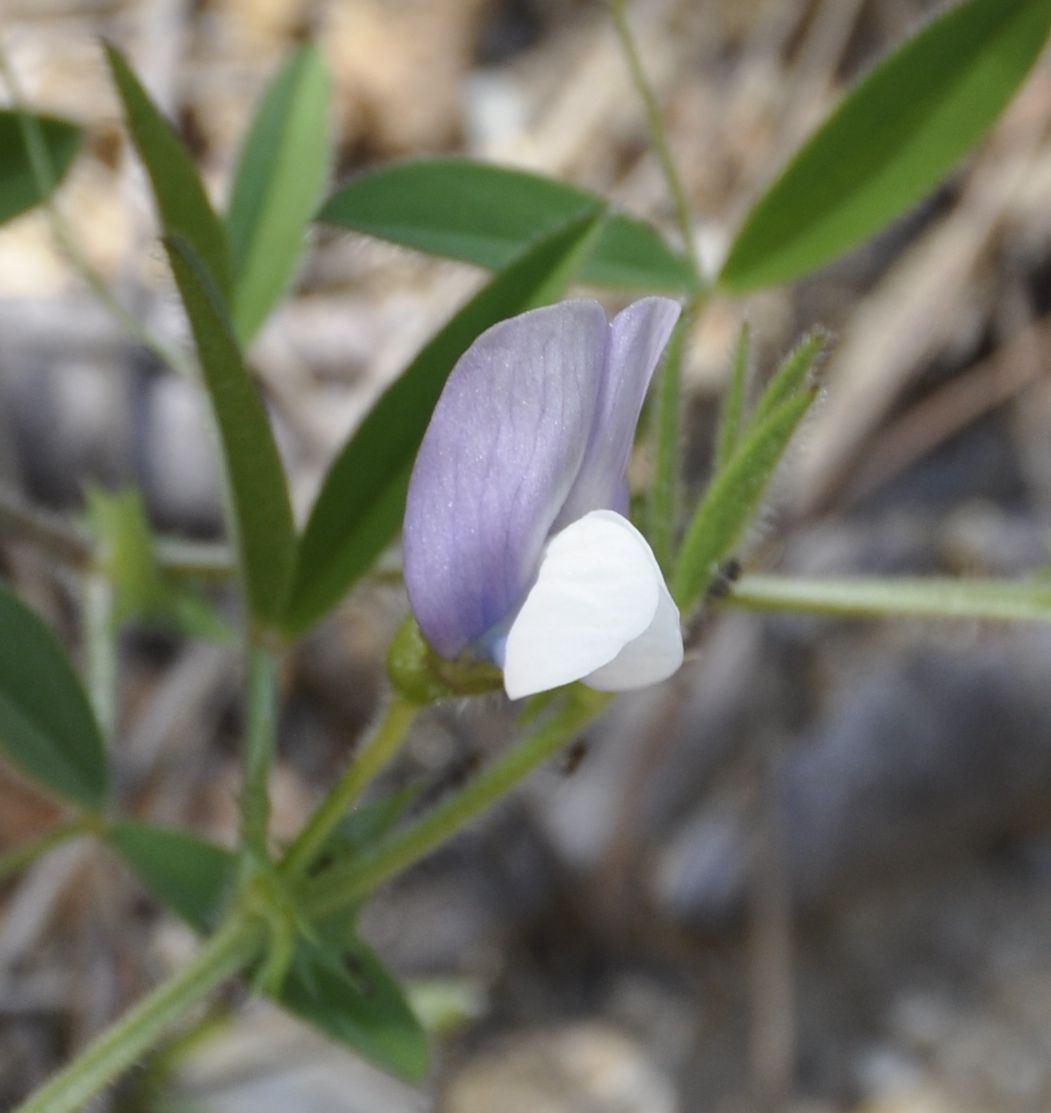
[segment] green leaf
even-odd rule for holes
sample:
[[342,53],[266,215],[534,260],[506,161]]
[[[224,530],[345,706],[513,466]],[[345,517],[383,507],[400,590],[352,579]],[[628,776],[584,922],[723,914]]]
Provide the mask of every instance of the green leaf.
[[[79,148],[82,136],[80,129],[69,121],[49,116],[24,114],[12,109],[0,109],[0,224],[8,221],[39,204],[57,185],[66,174]],[[44,164],[35,166],[32,145],[34,132],[40,143],[39,152],[43,156]]]
[[739,443],[744,424],[751,374],[751,330],[746,322],[741,329],[735,351],[730,380],[723,399],[717,431],[713,473],[718,473],[733,455]]
[[178,236],[166,240],[170,262],[192,329],[207,390],[218,427],[248,605],[252,616],[264,623],[278,615],[295,556],[294,526],[285,476],[264,406],[250,379],[216,291],[191,247]]
[[[555,180],[519,170],[463,159],[426,159],[393,164],[363,175],[339,190],[325,204],[316,219],[440,256],[458,259],[494,270],[504,267],[539,237],[607,203],[599,196]],[[688,262],[669,247],[652,226],[625,214],[611,214],[580,277],[581,283],[672,293],[692,292],[697,285]]]
[[396,1074],[412,1082],[420,1082],[428,1070],[429,1050],[425,1033],[397,982],[368,947],[357,938],[338,949],[302,942],[298,945],[291,970],[277,997],[280,1003],[330,1036]]
[[593,211],[541,240],[496,276],[430,340],[399,378],[390,386],[345,445],[328,472],[300,541],[296,571],[283,619],[286,632],[300,634],[324,615],[371,565],[400,528],[412,462],[452,366],[482,331],[503,319],[558,298],[573,279],[601,227],[602,212]]
[[782,362],[771,378],[760,398],[751,419],[753,423],[761,422],[788,399],[814,385],[812,380],[815,366],[829,345],[832,336],[822,328],[816,327],[810,330]]
[[315,210],[326,177],[328,140],[327,133],[328,78],[322,58],[314,46],[305,43],[292,55],[263,96],[240,156],[226,222],[234,263],[233,319],[236,336],[246,346],[285,290],[297,266],[305,244],[305,230]]
[[752,415],[746,421],[745,408],[749,374],[750,334],[743,328],[735,356],[735,365],[717,436],[714,475],[688,529],[676,565],[672,593],[683,610],[692,605],[712,581],[757,510],[764,493],[798,425],[814,400],[818,389],[812,369],[829,341],[829,334],[821,328],[813,329],[783,361],[766,387]]
[[89,485],[86,489],[88,515],[92,530],[99,542],[101,566],[114,591],[113,615],[117,624],[136,621],[178,630],[189,635],[222,642],[234,641],[234,631],[205,599],[196,593],[189,584],[167,578],[157,560],[150,526],[140,494],[134,488],[114,493]]
[[[273,994],[275,1000],[334,1039],[408,1080],[419,1081],[426,1072],[429,1053],[425,1034],[399,985],[369,948],[355,936],[345,914],[317,926],[318,939],[300,939],[296,945],[292,965],[281,988]],[[130,821],[114,824],[106,835],[150,893],[202,934],[212,931],[222,915],[236,878],[237,855],[214,844],[183,832]]]
[[1051,622],[1051,585],[1041,579],[1013,581],[951,579],[941,577],[907,578],[844,577],[811,579],[771,575],[747,575],[736,584],[726,600],[736,605],[757,610],[820,614],[839,617],[919,617],[923,618]]
[[154,609],[163,593],[161,577],[152,549],[152,543],[144,508],[138,492],[132,489],[111,493],[93,485],[87,485],[85,489],[88,517],[92,531],[99,543],[101,568],[113,589],[113,614],[118,624],[136,618]]
[[226,231],[212,207],[195,166],[184,144],[168,121],[157,109],[122,54],[112,45],[104,44],[107,59],[116,88],[122,102],[131,136],[149,177],[165,236],[178,236],[187,242],[204,265],[212,281],[228,302],[231,290],[231,272]]
[[678,558],[671,586],[671,593],[682,610],[688,611],[708,586],[752,519],[795,430],[812,403],[815,394],[808,391],[789,398],[764,420],[754,423],[734,457],[712,480],[690,524]]
[[112,825],[106,836],[154,898],[186,920],[194,929],[203,934],[213,929],[219,920],[233,885],[236,862],[235,855],[213,843],[184,832],[131,821],[125,821]]
[[922,197],[960,161],[994,122],[1041,53],[1051,22],[1051,0],[967,0],[935,20],[871,71],[800,151],[749,214],[732,247],[718,282],[727,291],[740,292],[799,278],[872,235]]
[[104,806],[108,787],[106,756],[101,734],[87,698],[62,647],[47,626],[13,594],[0,587],[0,750],[21,770],[60,796],[91,810]]

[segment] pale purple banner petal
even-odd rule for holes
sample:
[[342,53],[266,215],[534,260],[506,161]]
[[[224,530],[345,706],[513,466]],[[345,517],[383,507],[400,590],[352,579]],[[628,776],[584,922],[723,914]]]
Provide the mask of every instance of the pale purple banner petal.
[[427,641],[443,656],[454,657],[509,616],[530,589],[546,540],[580,469],[604,380],[611,335],[603,310],[596,302],[575,301],[532,311],[488,329],[467,351],[450,374],[419,451],[408,493],[404,534],[405,581],[413,610]]
[[611,340],[608,359],[585,455],[579,473],[556,523],[560,529],[594,509],[612,509],[623,515],[627,510],[626,471],[644,398],[651,379],[680,313],[679,304],[667,298],[649,297],[633,303],[614,318],[610,326]]

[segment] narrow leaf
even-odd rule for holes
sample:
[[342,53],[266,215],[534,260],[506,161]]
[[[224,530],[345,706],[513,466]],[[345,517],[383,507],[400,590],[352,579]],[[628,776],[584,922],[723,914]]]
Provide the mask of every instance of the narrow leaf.
[[158,902],[186,920],[194,929],[203,934],[213,929],[219,921],[234,880],[236,856],[217,845],[183,832],[131,821],[113,824],[106,835],[145,887]]
[[[495,270],[504,267],[538,238],[607,203],[602,197],[555,180],[516,169],[462,159],[425,159],[389,165],[366,174],[340,189],[324,204],[317,219],[436,255],[462,260]],[[623,214],[610,215],[580,276],[581,283],[679,294],[695,290],[696,282],[688,262],[671,249],[650,225]]]
[[819,580],[770,575],[747,575],[737,582],[727,601],[748,609],[820,614],[841,617],[911,617],[955,619],[1051,622],[1051,585],[1045,580],[1017,581],[973,580],[932,577],[927,578],[823,577]]
[[300,543],[295,576],[284,615],[286,632],[302,633],[335,604],[366,571],[399,530],[414,457],[446,379],[456,361],[482,331],[501,320],[561,296],[592,247],[603,215],[594,211],[541,240],[501,272],[437,333],[380,399],[343,448],[327,474]]
[[717,474],[733,455],[738,445],[743,427],[751,375],[751,331],[747,322],[742,325],[735,351],[730,379],[723,399],[716,437],[716,445],[713,468],[713,474]]
[[285,476],[265,408],[247,372],[215,288],[190,246],[177,236],[166,241],[170,262],[192,329],[205,382],[219,434],[249,610],[255,618],[264,622],[278,615],[295,554],[294,526]]
[[801,277],[875,233],[917,201],[961,160],[994,122],[1041,53],[1051,22],[1051,0],[966,0],[936,19],[869,73],[794,158],[749,214],[731,249],[718,282],[726,290],[740,292]]
[[84,691],[62,647],[46,625],[14,595],[0,587],[0,750],[21,770],[58,795],[92,810],[103,806],[107,794],[108,780],[105,750],[100,731]]
[[397,982],[368,947],[359,940],[339,948],[301,942],[297,948],[292,968],[277,998],[283,1005],[333,1038],[401,1077],[413,1082],[420,1082],[427,1071],[429,1052],[426,1036]]
[[692,520],[678,558],[671,588],[673,597],[683,611],[688,611],[704,592],[752,519],[795,430],[813,401],[811,392],[791,397],[764,420],[753,425],[735,456],[712,480]]
[[263,96],[239,159],[226,223],[233,255],[234,276],[233,319],[237,337],[246,346],[289,284],[305,245],[305,230],[315,210],[326,175],[328,142],[326,128],[328,78],[322,58],[314,46],[304,43],[290,58]]
[[[81,142],[81,130],[71,122],[53,117],[23,113],[10,109],[0,109],[0,224],[12,219],[40,203],[60,182],[70,167]],[[34,166],[32,144],[34,133],[39,142],[44,164]]]
[[86,488],[87,513],[91,529],[99,543],[101,568],[114,591],[112,608],[115,620],[120,623],[140,617],[155,607],[163,589],[160,572],[153,554],[148,524],[141,499],[135,490],[111,493],[89,484]]
[[155,106],[122,54],[113,45],[105,44],[106,56],[116,88],[122,102],[131,136],[149,177],[160,219],[165,235],[182,237],[205,266],[211,280],[227,301],[231,288],[229,253],[225,229],[214,211],[189,153],[171,125]]
[[765,388],[756,406],[752,421],[757,423],[762,421],[787,400],[800,392],[814,388],[813,375],[816,364],[830,343],[830,334],[819,327],[810,330],[781,363]]
[[101,567],[114,591],[113,616],[117,624],[136,621],[181,631],[189,635],[224,642],[233,641],[234,632],[211,605],[188,584],[165,576],[156,557],[154,541],[141,496],[133,489],[112,493],[90,486],[86,490],[90,526],[99,543]]

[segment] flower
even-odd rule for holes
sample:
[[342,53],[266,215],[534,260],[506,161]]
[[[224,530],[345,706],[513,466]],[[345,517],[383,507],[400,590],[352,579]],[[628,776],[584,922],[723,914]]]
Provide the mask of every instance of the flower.
[[635,302],[609,322],[599,303],[579,300],[530,311],[493,326],[476,339],[451,372],[420,447],[409,486],[404,531],[405,582],[416,621],[433,649],[447,659],[469,651],[502,667],[507,695],[516,699],[578,680],[605,692],[640,687],[665,679],[680,667],[683,653],[679,615],[649,544],[628,520],[627,467],[645,391],[680,312],[670,299],[652,297]]

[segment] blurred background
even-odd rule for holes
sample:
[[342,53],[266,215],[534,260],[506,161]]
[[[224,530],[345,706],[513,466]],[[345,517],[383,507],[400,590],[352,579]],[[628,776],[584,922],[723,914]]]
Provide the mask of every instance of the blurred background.
[[[687,667],[661,688],[620,699],[571,762],[552,765],[498,811],[380,895],[365,917],[366,937],[425,998],[441,1032],[425,1092],[395,1082],[235,988],[237,1022],[168,1061],[157,1087],[134,1075],[110,1102],[119,1111],[375,1113],[674,1113],[785,1110],[794,1113],[1035,1113],[1051,1106],[1051,631],[972,623],[852,622],[745,614],[724,607],[697,630]],[[711,304],[688,344],[689,483],[703,485],[717,405],[741,321],[752,323],[761,375],[815,322],[835,333],[824,396],[744,553],[746,566],[802,573],[1014,575],[1046,565],[1051,502],[1051,387],[1044,354],[1051,339],[1051,65],[1044,59],[980,151],[925,203],[869,245],[796,287]],[[671,231],[670,206],[603,3],[580,0],[0,0],[0,37],[31,105],[82,121],[90,140],[58,199],[85,252],[123,302],[177,344],[186,340],[140,170],[131,157],[97,36],[119,43],[190,144],[216,196],[223,196],[254,99],[297,38],[315,37],[333,73],[334,181],[391,157],[452,151],[524,165],[598,190]],[[140,487],[157,528],[189,538],[217,539],[221,528],[215,461],[198,395],[128,340],[75,276],[38,212],[0,231],[0,573],[78,647],[80,603],[75,579],[25,533],[25,508],[79,514],[85,481]],[[630,14],[696,214],[700,251],[716,265],[739,216],[853,78],[939,6],[922,0],[633,0]],[[158,911],[110,852],[77,842],[0,888],[0,1107],[13,1102],[191,951],[191,934]],[[296,288],[251,352],[303,513],[332,454],[381,389],[482,278],[476,270],[320,229]],[[239,653],[232,649],[136,630],[123,642],[118,791],[128,813],[231,840],[236,830]],[[382,652],[406,605],[400,586],[367,584],[286,660],[274,827],[288,836],[341,769],[383,696]],[[388,784],[422,780],[433,803],[508,742],[508,709],[497,699],[435,709],[421,720]],[[41,833],[58,815],[46,798],[0,767],[0,850]]]

